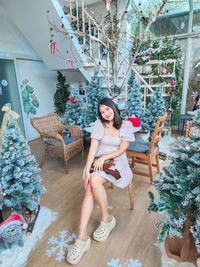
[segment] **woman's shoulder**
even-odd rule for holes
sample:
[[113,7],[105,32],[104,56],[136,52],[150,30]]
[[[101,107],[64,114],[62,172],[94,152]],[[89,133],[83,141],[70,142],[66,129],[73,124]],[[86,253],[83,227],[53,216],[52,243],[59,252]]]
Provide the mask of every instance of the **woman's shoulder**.
[[124,120],[123,119],[122,124],[120,129],[127,129],[131,127],[132,127],[132,123],[130,121],[126,121]]

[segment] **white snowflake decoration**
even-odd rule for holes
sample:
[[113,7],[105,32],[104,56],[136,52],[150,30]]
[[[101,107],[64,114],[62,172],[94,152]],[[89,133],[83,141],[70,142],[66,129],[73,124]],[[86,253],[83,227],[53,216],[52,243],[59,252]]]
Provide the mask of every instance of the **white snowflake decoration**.
[[106,264],[109,266],[118,267],[122,267],[122,264],[119,264],[120,260],[119,258],[115,259],[111,259],[111,261]]
[[[120,263],[120,259],[118,258],[116,259],[111,259],[111,261],[106,263],[108,264],[106,265],[110,266],[117,267],[122,267],[122,264],[118,264]],[[130,258],[129,260],[130,264],[128,263],[127,267],[139,267],[143,265],[136,259],[137,260],[133,260],[133,258]]]
[[137,260],[133,260],[131,257],[129,260],[130,262],[131,263],[126,266],[129,267],[139,267],[143,265],[136,259]]
[[57,256],[56,261],[62,261],[60,260],[64,259],[64,253],[63,248],[66,247],[68,249],[72,246],[67,244],[67,243],[73,241],[75,238],[76,240],[77,235],[75,234],[74,233],[65,240],[66,235],[68,231],[64,230],[60,232],[60,236],[61,240],[60,241],[53,237],[53,235],[50,239],[49,237],[48,244],[54,245],[55,244],[58,246],[52,246],[50,250],[46,250],[46,256],[47,254],[49,258],[53,253],[54,255],[56,251],[59,250],[57,253]]
[[[111,211],[112,207],[113,206],[108,205],[108,209],[110,209]],[[100,207],[98,204],[97,206],[98,210]]]

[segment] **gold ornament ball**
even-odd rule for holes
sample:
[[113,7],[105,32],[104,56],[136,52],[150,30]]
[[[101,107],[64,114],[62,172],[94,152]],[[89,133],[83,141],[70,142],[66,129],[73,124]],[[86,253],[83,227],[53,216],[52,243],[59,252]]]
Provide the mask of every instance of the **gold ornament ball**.
[[6,156],[4,154],[3,159],[6,159]]
[[21,172],[18,174],[21,176],[24,174]]
[[35,199],[35,196],[32,196],[32,199]]
[[23,142],[22,147],[25,147],[25,144]]

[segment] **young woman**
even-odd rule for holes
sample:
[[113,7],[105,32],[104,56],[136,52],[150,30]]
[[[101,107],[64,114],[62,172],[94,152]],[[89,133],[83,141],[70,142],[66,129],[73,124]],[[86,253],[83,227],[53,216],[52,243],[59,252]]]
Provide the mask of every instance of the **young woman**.
[[[102,219],[98,228],[93,232],[93,238],[97,241],[102,242],[106,240],[116,224],[115,218],[109,214],[108,207],[107,196],[104,184],[110,181],[111,182],[118,187],[123,188],[129,185],[132,181],[133,175],[128,163],[125,151],[126,151],[130,143],[135,140],[134,137],[132,124],[127,121],[123,121],[120,116],[120,112],[115,103],[111,99],[105,98],[98,104],[98,111],[99,119],[94,124],[91,135],[91,143],[86,165],[83,174],[85,190],[85,195],[82,204],[79,234],[73,246],[69,250],[67,257],[67,261],[72,264],[77,264],[80,260],[85,252],[90,248],[91,240],[87,234],[87,226],[94,207],[94,198],[97,201],[101,209],[102,215]],[[110,159],[114,159],[114,166],[111,167],[107,173],[103,169],[104,162]],[[91,174],[90,171],[93,165],[93,171]],[[95,157],[98,159],[94,161]],[[118,171],[116,176],[116,171]]]

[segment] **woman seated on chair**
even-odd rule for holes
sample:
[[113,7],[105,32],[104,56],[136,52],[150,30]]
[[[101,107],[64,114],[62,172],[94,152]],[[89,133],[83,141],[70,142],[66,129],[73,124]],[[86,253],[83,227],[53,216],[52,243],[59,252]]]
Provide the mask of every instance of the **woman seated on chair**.
[[[130,122],[121,120],[120,112],[116,104],[111,99],[105,98],[100,101],[98,108],[99,119],[94,124],[91,135],[91,143],[87,160],[83,175],[85,190],[85,195],[82,204],[80,223],[80,227],[78,237],[75,241],[74,245],[70,248],[67,257],[67,261],[72,264],[77,264],[81,259],[84,253],[90,248],[91,240],[87,233],[87,228],[90,217],[94,207],[94,198],[98,203],[102,213],[102,219],[98,228],[93,233],[93,238],[97,241],[102,242],[106,240],[116,224],[115,218],[109,214],[108,208],[107,195],[104,186],[105,183],[110,182],[118,187],[123,188],[132,183],[133,174],[129,166],[128,160],[125,152],[129,146],[130,142],[134,141],[133,128]],[[113,166],[107,169],[103,169],[104,162],[111,159],[114,159]]]

